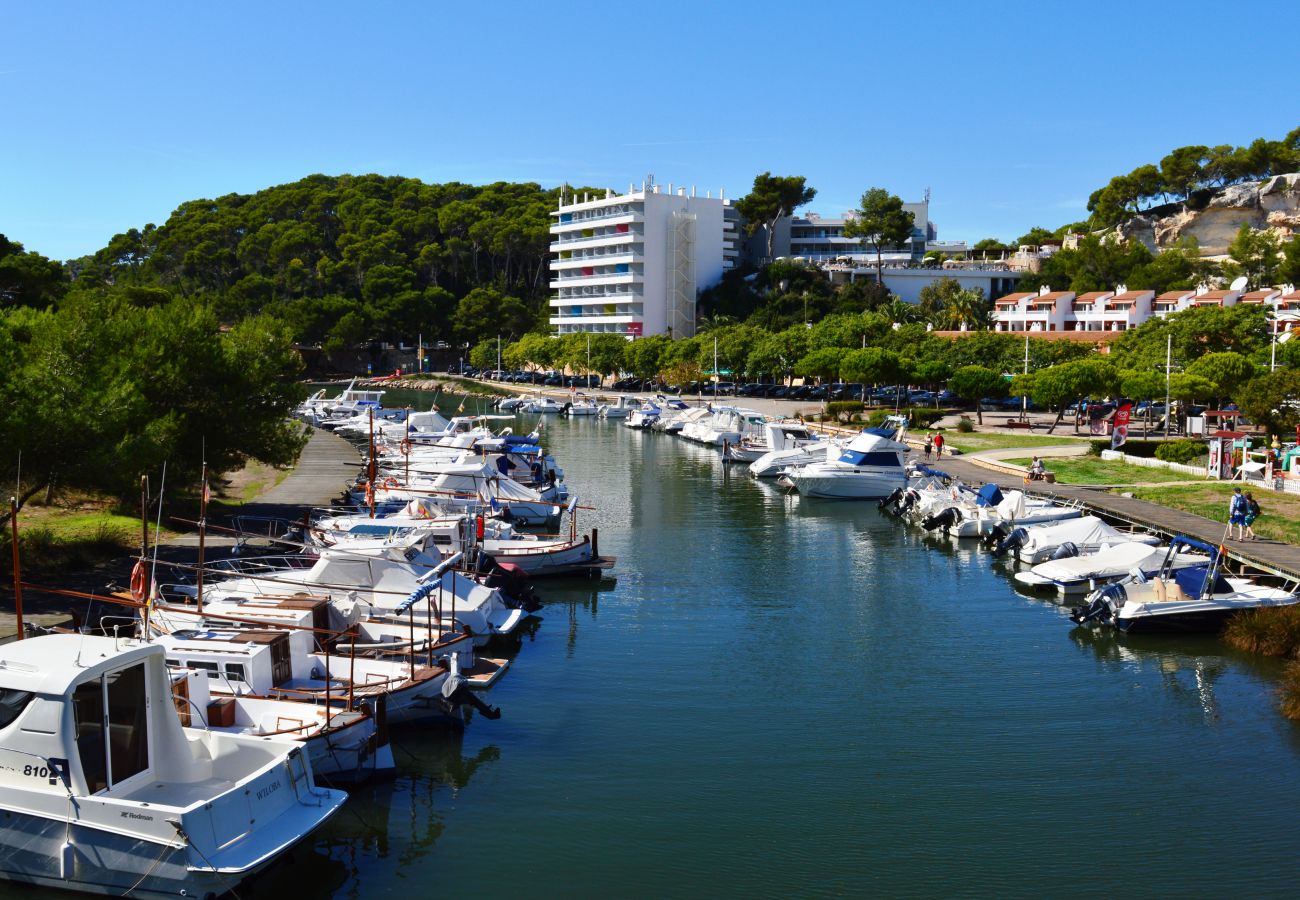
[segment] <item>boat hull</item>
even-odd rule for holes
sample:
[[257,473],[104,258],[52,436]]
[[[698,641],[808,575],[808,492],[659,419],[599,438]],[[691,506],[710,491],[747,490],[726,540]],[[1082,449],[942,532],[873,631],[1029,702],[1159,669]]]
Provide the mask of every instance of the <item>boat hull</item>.
[[906,481],[900,470],[896,473],[890,472],[858,472],[850,474],[827,475],[804,474],[799,472],[788,473],[781,478],[793,485],[801,495],[812,498],[835,499],[880,499],[886,497],[896,489],[905,485]]

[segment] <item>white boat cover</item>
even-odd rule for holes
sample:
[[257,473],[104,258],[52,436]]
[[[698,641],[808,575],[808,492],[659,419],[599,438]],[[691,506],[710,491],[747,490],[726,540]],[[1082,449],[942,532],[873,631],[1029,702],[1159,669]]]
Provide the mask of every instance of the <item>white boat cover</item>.
[[1082,516],[1057,523],[1039,525],[1027,528],[1026,540],[1022,548],[1022,554],[1045,548],[1056,547],[1068,542],[1082,547],[1106,544],[1136,543],[1149,546],[1158,543],[1158,538],[1148,535],[1138,535],[1127,533],[1115,528],[1096,516]]
[[[1052,582],[1070,583],[1095,578],[1111,578],[1125,575],[1136,568],[1146,571],[1151,571],[1159,568],[1167,552],[1166,548],[1135,542],[1123,542],[1089,555],[1050,561],[1038,564],[1031,569],[1032,574]],[[1205,557],[1197,557],[1201,562],[1205,562]]]

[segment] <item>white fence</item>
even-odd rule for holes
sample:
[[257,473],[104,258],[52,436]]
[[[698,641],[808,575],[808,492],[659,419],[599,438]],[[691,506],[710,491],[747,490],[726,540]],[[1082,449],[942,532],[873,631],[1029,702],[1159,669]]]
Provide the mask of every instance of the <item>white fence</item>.
[[1153,458],[1131,456],[1120,451],[1108,450],[1101,450],[1101,456],[1102,460],[1118,461],[1126,464],[1155,469],[1163,469],[1199,477],[1206,477],[1206,469],[1204,465],[1197,466],[1170,462]]

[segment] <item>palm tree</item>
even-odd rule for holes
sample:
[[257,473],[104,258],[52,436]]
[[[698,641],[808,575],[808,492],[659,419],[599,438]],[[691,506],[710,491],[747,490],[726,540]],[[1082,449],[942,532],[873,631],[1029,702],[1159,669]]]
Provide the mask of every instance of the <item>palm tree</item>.
[[904,324],[917,321],[922,316],[918,307],[899,298],[895,298],[885,307],[881,311],[893,321],[897,323]]
[[696,329],[697,333],[703,333],[715,329],[737,324],[738,319],[734,316],[716,313],[715,314],[703,316],[698,320]]

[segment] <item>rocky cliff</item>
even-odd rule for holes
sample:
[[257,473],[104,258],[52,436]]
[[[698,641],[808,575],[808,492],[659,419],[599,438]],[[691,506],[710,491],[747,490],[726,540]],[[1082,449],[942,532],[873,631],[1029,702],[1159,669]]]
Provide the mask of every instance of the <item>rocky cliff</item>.
[[1272,229],[1283,242],[1300,232],[1300,172],[1275,176],[1264,181],[1233,185],[1216,192],[1202,208],[1185,210],[1179,205],[1158,209],[1135,217],[1117,228],[1121,236],[1140,240],[1153,250],[1168,248],[1184,237],[1195,237],[1203,256],[1223,256],[1242,224],[1248,224],[1254,229]]

